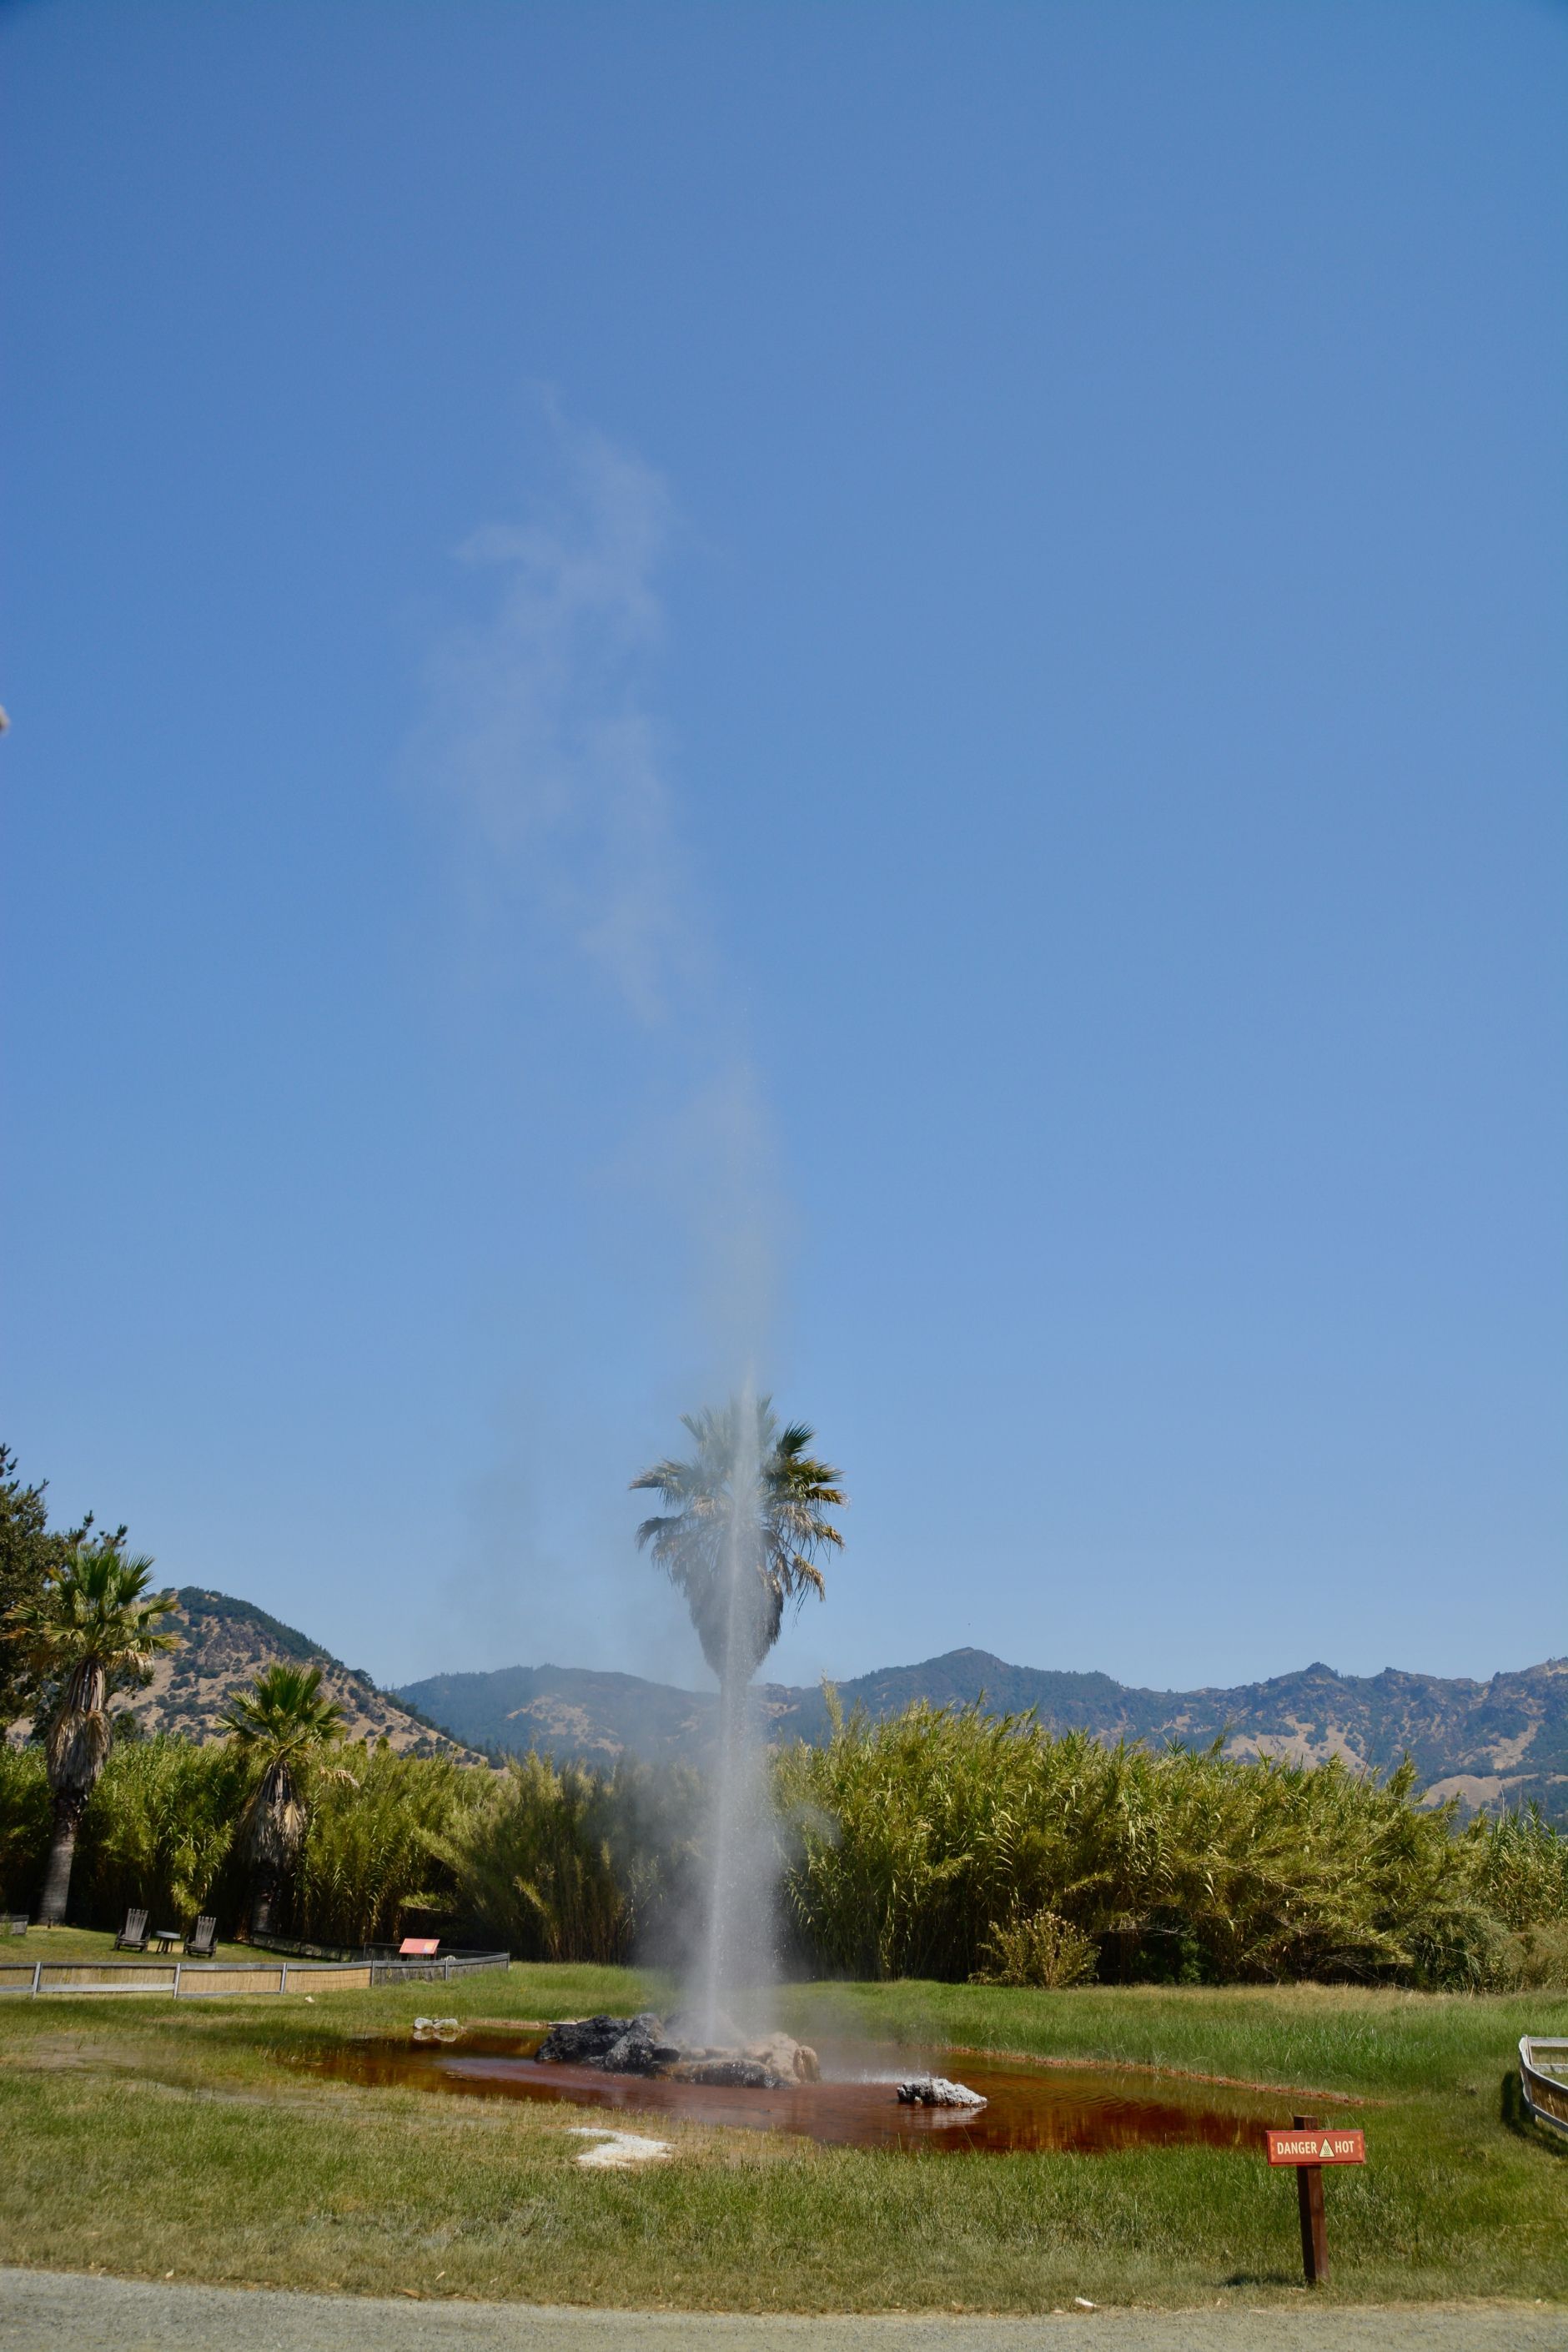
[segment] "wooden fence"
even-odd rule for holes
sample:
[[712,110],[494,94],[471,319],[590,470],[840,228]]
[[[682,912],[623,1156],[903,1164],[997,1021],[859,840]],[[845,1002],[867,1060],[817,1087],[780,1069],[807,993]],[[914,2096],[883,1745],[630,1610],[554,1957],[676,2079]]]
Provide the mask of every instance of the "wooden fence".
[[1568,2137],[1568,2039],[1525,2036],[1521,2036],[1519,2047],[1521,2081],[1526,2105],[1537,2122]]
[[447,1982],[468,1974],[510,1967],[510,1954],[458,1951],[443,1956],[415,1959],[371,1955],[372,1983],[378,1986],[400,1982],[419,1981]]
[[408,1981],[447,1980],[481,1969],[508,1968],[509,1954],[456,1954],[447,1959],[400,1965],[396,1960],[337,1963],[282,1958],[262,1962],[195,1961],[175,1958],[116,1961],[97,1959],[14,1961],[0,1959],[0,1994],[153,1993],[180,1999],[224,1994],[295,1994],[366,1989]]

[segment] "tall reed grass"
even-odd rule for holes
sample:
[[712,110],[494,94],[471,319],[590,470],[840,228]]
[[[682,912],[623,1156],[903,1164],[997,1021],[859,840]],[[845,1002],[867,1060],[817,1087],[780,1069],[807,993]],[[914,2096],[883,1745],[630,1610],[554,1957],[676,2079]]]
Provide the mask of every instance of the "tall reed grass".
[[1094,1942],[1100,1980],[1272,1981],[1297,1978],[1438,1986],[1479,1985],[1493,1979],[1504,1958],[1504,1922],[1478,1885],[1478,1865],[1489,1853],[1499,1883],[1510,1866],[1505,1850],[1456,1838],[1451,1809],[1418,1810],[1410,1767],[1380,1784],[1342,1767],[1226,1759],[1217,1750],[1106,1748],[1081,1732],[1053,1738],[1030,1719],[921,1706],[889,1722],[837,1717],[827,1745],[786,1750],[775,1768],[782,1815],[795,1832],[786,1886],[803,1943],[846,1976],[960,1979],[985,1972],[998,1933],[1047,1912]]
[[501,1937],[515,1955],[525,1959],[621,1962],[658,1946],[688,1884],[693,1847],[688,1825],[697,1797],[696,1782],[627,1765],[608,1775],[530,1755],[512,1762],[439,1846],[463,1910]]
[[[1302,1979],[1438,1987],[1568,1984],[1568,1839],[1529,1812],[1459,1825],[1451,1809],[1421,1809],[1408,1767],[1380,1783],[1343,1769],[1226,1759],[1216,1750],[1105,1748],[1082,1733],[1051,1738],[1032,1720],[921,1706],[881,1724],[836,1714],[828,1745],[782,1750],[772,1764],[793,1965],[806,1972],[875,1979],[1231,1982]],[[292,1933],[342,1946],[395,1940],[406,1916],[436,1914],[452,1937],[501,1944],[524,1959],[679,1962],[699,1912],[706,1807],[697,1774],[625,1764],[610,1774],[529,1757],[497,1771],[362,1748],[342,1751],[346,1779],[320,1778],[285,1920]],[[238,1832],[252,1769],[234,1749],[163,1737],[115,1745],[82,1822],[71,1908],[79,1924],[112,1927],[133,1902],[176,1924],[207,1909],[232,1933],[247,1912],[247,1856]],[[0,1905],[30,1908],[42,1875],[51,1811],[41,1752],[0,1747]]]
[[0,1908],[17,1912],[30,1907],[39,1883],[49,1838],[50,1798],[42,1753],[37,1748],[15,1748],[0,1738]]
[[1533,1805],[1524,1810],[1476,1818],[1466,1832],[1472,1879],[1480,1898],[1507,1927],[1517,1930],[1545,1922],[1568,1922],[1568,1837],[1554,1830]]
[[[230,1869],[237,1822],[251,1784],[245,1763],[226,1747],[200,1747],[173,1735],[115,1744],[88,1802],[78,1842],[71,1887],[71,1915],[83,1925],[117,1925],[132,1903],[157,1911],[161,1922],[184,1922],[220,1901]],[[0,1859],[7,1904],[30,1908],[36,1900],[49,1838],[50,1800],[42,1754],[36,1747],[0,1755]]]
[[448,1759],[407,1757],[362,1747],[333,1752],[343,1777],[321,1775],[312,1793],[305,1839],[289,1890],[288,1919],[293,1934],[326,1945],[353,1946],[397,1940],[405,1914],[416,1909],[444,1912],[452,1908],[452,1885],[442,1857],[446,1845],[467,1818],[483,1809],[487,1776]]

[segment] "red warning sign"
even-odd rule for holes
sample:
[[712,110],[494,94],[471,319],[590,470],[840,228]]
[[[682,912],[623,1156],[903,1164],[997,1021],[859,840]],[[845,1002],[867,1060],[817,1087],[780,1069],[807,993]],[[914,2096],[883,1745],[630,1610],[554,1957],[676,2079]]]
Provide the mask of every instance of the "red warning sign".
[[1272,2166],[1365,2164],[1364,2134],[1360,2130],[1330,2130],[1312,2126],[1289,2130],[1268,2129],[1267,2136],[1268,2162]]

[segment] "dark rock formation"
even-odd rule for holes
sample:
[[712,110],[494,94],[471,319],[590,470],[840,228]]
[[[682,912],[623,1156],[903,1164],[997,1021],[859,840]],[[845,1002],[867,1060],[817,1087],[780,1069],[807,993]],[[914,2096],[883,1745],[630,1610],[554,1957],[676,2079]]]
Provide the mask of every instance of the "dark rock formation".
[[673,2021],[667,2026],[652,2012],[627,2019],[603,2014],[589,2019],[557,2022],[549,2030],[536,2054],[541,2062],[580,2065],[608,2073],[639,2075],[668,2074],[690,2083],[752,2088],[777,2088],[820,2078],[816,2053],[784,2033],[747,2043],[736,2033],[733,2042],[717,2046],[696,2042],[679,2028],[689,2020]]
[[562,2021],[552,2027],[536,2054],[542,2062],[580,2064],[610,2073],[647,2075],[666,2071],[681,2057],[681,2048],[665,2038],[661,2021],[651,2012],[626,2019],[602,2014],[587,2020]]

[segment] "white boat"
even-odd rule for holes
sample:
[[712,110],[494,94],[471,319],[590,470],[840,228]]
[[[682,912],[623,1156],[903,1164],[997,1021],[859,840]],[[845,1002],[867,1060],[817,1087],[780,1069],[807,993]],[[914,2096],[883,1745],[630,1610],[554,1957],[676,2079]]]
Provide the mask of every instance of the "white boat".
[[1568,2137],[1568,2039],[1523,2035],[1519,2043],[1521,2074],[1526,2108],[1537,2122]]

